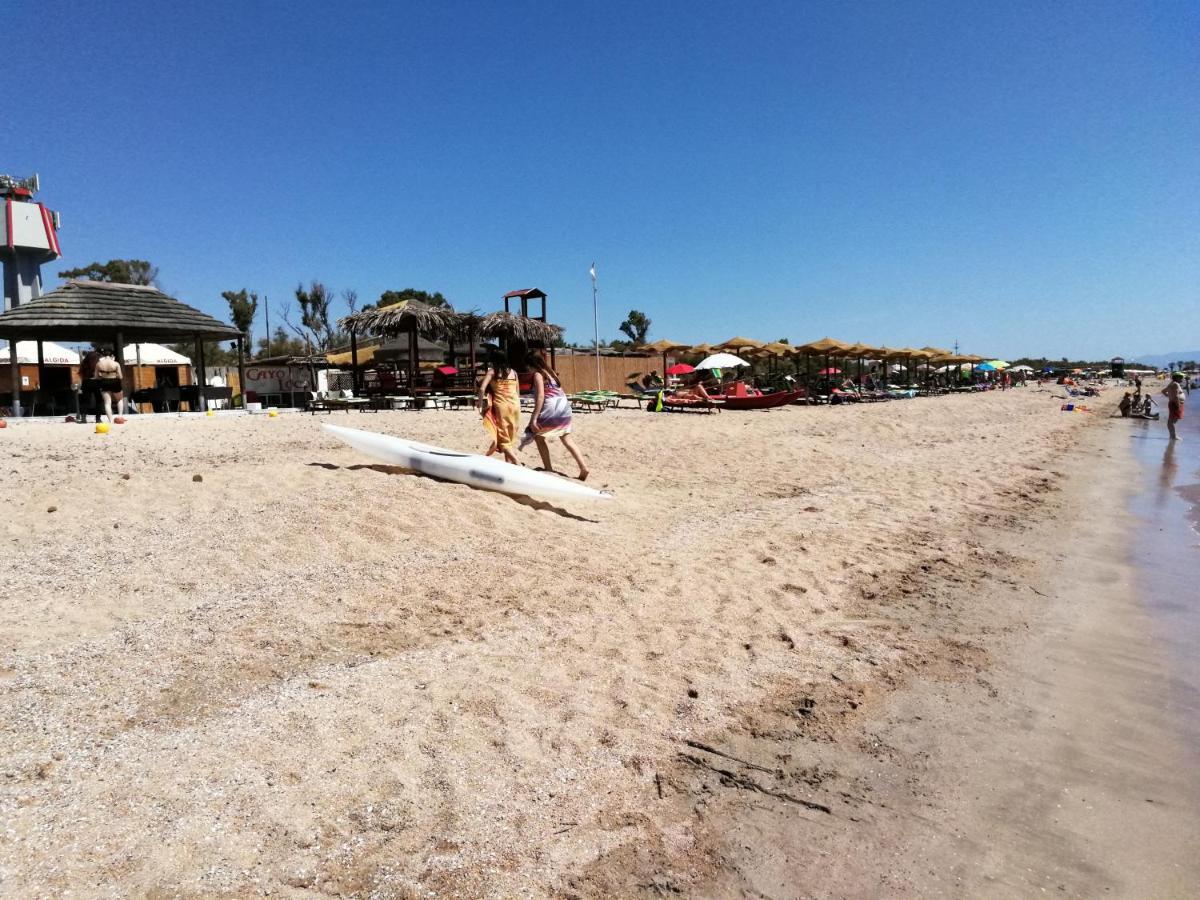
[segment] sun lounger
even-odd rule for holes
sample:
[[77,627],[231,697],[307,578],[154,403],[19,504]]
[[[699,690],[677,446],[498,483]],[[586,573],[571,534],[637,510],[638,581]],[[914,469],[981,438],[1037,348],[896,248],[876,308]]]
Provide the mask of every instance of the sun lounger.
[[360,409],[360,411],[379,411],[370,409],[371,401],[366,398],[355,397],[352,390],[344,389],[335,395],[331,392],[323,399],[329,409],[341,409],[347,412],[351,409]]
[[332,412],[332,407],[326,402],[326,398],[316,391],[309,391],[308,410],[314,415],[318,412]]
[[568,396],[573,411],[590,412],[603,412],[610,405],[608,397],[603,396],[599,396],[589,393],[581,393]]
[[[673,412],[701,412],[710,413],[719,411],[719,407],[712,401],[697,397],[663,396],[662,401],[662,410]],[[651,409],[657,404],[657,398],[649,401]]]

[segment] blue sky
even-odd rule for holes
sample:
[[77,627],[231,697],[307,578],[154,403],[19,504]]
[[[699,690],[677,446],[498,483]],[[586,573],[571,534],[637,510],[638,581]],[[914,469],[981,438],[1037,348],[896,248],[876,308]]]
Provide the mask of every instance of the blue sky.
[[0,172],[42,175],[42,200],[63,214],[63,267],[116,257],[147,258],[160,267],[163,286],[193,305],[224,315],[221,290],[249,287],[280,305],[301,280],[319,279],[371,301],[388,288],[440,290],[459,308],[495,309],[508,289],[538,285],[549,293],[551,319],[567,326],[570,341],[591,340],[590,262],[600,270],[601,337],[612,338],[631,307],[651,316],[651,338],[714,342],[736,334],[798,342],[824,336],[891,345],[954,345],[985,354],[1103,357],[1183,349],[1200,343],[1200,5],[1195,3],[949,2],[257,3],[10,3],[5,12],[8,57]]

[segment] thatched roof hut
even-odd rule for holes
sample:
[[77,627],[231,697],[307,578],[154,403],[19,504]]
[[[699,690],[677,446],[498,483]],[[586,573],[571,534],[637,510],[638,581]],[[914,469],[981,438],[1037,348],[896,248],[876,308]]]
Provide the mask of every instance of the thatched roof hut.
[[441,337],[453,331],[458,323],[458,316],[452,309],[431,306],[413,298],[386,306],[364,310],[339,319],[338,324],[340,328],[359,334],[390,335],[413,331],[427,337]]
[[339,319],[338,326],[351,332],[351,352],[354,367],[357,373],[357,334],[371,334],[382,336],[407,333],[409,338],[408,366],[410,385],[414,383],[418,369],[418,335],[433,338],[453,336],[458,328],[458,316],[451,308],[433,306],[414,299],[408,299],[386,306],[364,310]]
[[[0,314],[0,338],[11,340],[87,342],[110,344],[119,352],[127,344],[196,341],[197,365],[203,382],[204,359],[202,341],[240,340],[243,335],[238,330],[150,286],[74,280],[51,292]],[[15,357],[10,361],[12,408],[21,414],[19,368]],[[39,363],[39,385],[43,381]]]
[[562,336],[563,328],[537,319],[519,316],[506,312],[495,312],[481,317],[479,333],[486,337],[502,338],[507,341],[518,342],[528,345],[540,344],[551,347]]
[[187,340],[234,340],[242,335],[238,330],[150,286],[119,284],[79,280],[68,282],[56,290],[0,314],[0,338],[80,342],[97,340],[114,341],[118,334],[131,343],[156,342],[181,342]]

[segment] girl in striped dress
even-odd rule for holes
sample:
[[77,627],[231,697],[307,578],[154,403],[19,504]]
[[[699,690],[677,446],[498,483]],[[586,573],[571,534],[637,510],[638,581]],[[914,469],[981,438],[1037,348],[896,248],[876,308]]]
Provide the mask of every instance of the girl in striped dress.
[[531,350],[527,360],[527,367],[533,374],[534,407],[531,417],[520,444],[522,449],[531,442],[536,442],[545,472],[554,472],[547,441],[550,437],[558,437],[579,466],[579,480],[586,480],[589,473],[582,456],[571,437],[572,415],[570,403],[561,387],[558,376],[550,366],[542,350]]

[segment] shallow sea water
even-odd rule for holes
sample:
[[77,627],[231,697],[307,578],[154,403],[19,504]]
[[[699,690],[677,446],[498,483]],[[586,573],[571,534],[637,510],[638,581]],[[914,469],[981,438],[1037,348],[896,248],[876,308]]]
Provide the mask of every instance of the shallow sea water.
[[1155,632],[1169,653],[1172,676],[1167,705],[1191,747],[1200,747],[1200,391],[1193,391],[1187,402],[1185,419],[1176,427],[1182,441],[1169,442],[1165,420],[1131,422],[1133,452],[1141,464],[1141,486],[1131,503],[1131,510],[1143,523],[1133,544],[1133,558],[1137,567],[1140,591],[1153,620]]

